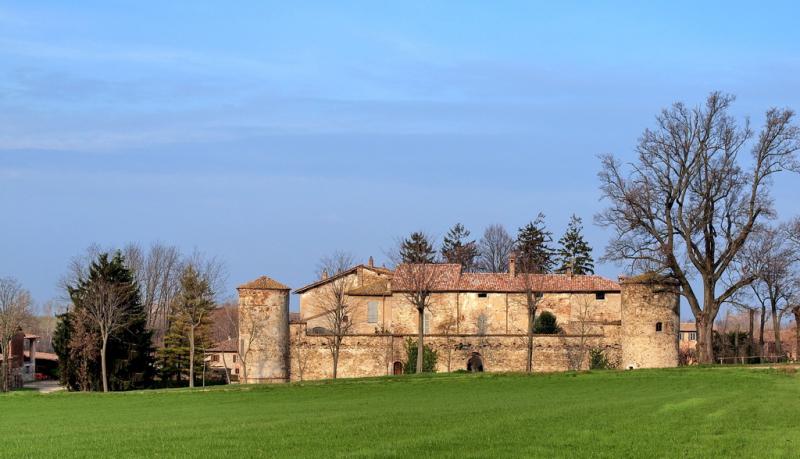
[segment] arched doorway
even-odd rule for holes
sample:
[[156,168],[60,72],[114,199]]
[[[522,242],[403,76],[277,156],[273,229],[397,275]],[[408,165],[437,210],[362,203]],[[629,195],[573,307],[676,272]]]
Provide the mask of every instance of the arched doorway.
[[467,372],[483,372],[484,370],[482,359],[479,353],[473,352],[471,356],[467,362]]
[[393,375],[402,375],[403,373],[403,366],[402,362],[398,361],[395,361],[393,365]]

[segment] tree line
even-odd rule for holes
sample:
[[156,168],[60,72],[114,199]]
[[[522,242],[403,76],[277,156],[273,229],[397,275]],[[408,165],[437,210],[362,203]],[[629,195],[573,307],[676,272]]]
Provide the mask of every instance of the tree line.
[[204,349],[212,344],[212,316],[216,308],[216,297],[222,284],[223,266],[219,261],[196,252],[184,256],[176,247],[154,244],[146,251],[132,244],[120,250],[107,251],[91,246],[84,255],[74,259],[63,282],[70,301],[67,311],[59,315],[54,335],[54,348],[58,356],[61,382],[73,390],[121,390],[182,384],[184,380],[190,387],[194,387],[198,365],[202,365]]

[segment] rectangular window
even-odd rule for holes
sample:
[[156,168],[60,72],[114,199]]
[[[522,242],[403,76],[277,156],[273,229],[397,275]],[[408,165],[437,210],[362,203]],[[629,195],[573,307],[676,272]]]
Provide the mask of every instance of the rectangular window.
[[378,301],[370,301],[368,302],[367,319],[367,323],[374,324],[378,322]]
[[535,292],[534,294],[535,298],[543,298],[543,292]]
[[239,373],[239,368],[235,368],[235,374],[238,375]]
[[478,298],[487,298],[487,293],[483,292],[482,293],[478,293]]
[[211,357],[211,361],[214,362],[218,362],[219,360],[219,355],[217,354],[213,354]]
[[695,341],[697,338],[696,332],[690,332],[689,335],[689,340],[691,341]]
[[429,334],[430,332],[430,327],[431,317],[430,313],[426,312],[423,316],[423,333],[425,334]]
[[604,300],[605,298],[605,292],[596,292],[595,296],[596,298],[596,300]]
[[237,355],[233,355],[232,358],[233,356],[233,363],[236,363],[237,359]]

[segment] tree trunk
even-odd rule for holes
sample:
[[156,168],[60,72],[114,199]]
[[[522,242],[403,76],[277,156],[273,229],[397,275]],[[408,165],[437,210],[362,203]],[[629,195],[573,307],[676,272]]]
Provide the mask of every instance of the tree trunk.
[[101,354],[101,372],[102,380],[103,392],[108,392],[107,366],[106,357],[106,353],[108,337],[103,335],[102,339]]
[[424,351],[424,309],[418,309],[418,335],[417,352],[416,373],[423,373]]
[[765,332],[766,314],[766,307],[762,304],[761,310],[760,325],[759,348],[759,356],[763,358],[764,356],[764,346],[765,342],[764,337]]
[[775,343],[776,355],[781,356],[782,354],[782,346],[780,334],[781,327],[780,324],[780,316],[777,310],[777,306],[774,301],[771,305],[772,318],[773,326],[773,331]]
[[755,309],[748,309],[749,317],[748,348],[748,357],[751,357],[753,355],[755,344],[754,335],[755,327],[754,329]]
[[709,364],[714,363],[713,340],[713,319],[704,313],[698,316],[696,324],[697,328],[697,339],[698,339],[696,347],[698,363],[703,364]]
[[800,306],[798,306],[793,309],[793,313],[795,317],[795,336],[796,340],[795,357],[795,361],[800,361]]
[[333,365],[333,379],[337,379],[338,373],[338,367],[339,353],[341,341],[340,341],[338,336],[335,336],[333,345],[334,347],[332,351]]
[[190,348],[189,353],[189,387],[194,389],[194,363],[195,347],[194,330],[194,326],[190,326],[189,335]]
[[8,392],[10,389],[9,377],[10,375],[10,367],[9,363],[10,353],[8,349],[8,344],[3,346],[3,353],[2,351],[3,359],[0,363],[0,382],[0,392]]
[[531,373],[533,370],[533,332],[535,319],[535,315],[536,311],[529,308],[528,318],[527,341],[526,369],[526,372]]

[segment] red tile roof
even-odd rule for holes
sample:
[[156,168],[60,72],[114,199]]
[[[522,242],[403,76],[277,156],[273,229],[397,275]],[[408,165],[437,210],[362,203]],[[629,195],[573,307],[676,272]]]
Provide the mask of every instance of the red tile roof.
[[206,350],[206,352],[214,352],[212,353],[221,352],[233,353],[237,352],[237,340],[232,338],[214,344],[214,347]]
[[257,279],[238,286],[237,289],[249,289],[272,290],[290,290],[289,287],[266,276],[262,276]]
[[[620,292],[619,284],[609,279],[600,276],[592,275],[544,274],[518,274],[512,277],[509,273],[461,273],[461,265],[455,264],[426,265],[436,270],[431,277],[435,280],[434,291],[447,292],[506,292],[510,293],[526,291],[529,281],[532,290],[540,292]],[[398,291],[408,290],[403,281],[409,276],[408,271],[411,265],[399,265],[393,278],[391,290]]]
[[293,293],[297,294],[302,293],[347,275],[356,273],[359,268],[370,270],[379,274],[391,275],[393,272],[389,269],[361,264],[353,267],[347,270],[326,278],[318,280],[305,286],[296,289]]

